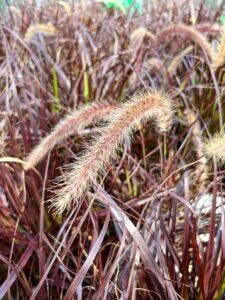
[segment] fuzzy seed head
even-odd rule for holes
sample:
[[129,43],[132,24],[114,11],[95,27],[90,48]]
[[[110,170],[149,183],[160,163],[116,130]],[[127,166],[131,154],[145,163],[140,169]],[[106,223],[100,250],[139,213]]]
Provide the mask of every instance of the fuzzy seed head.
[[223,32],[221,36],[220,41],[218,45],[217,50],[214,55],[213,58],[213,67],[216,69],[224,65],[225,63],[225,32]]
[[157,37],[157,41],[159,44],[163,40],[170,34],[180,34],[185,36],[191,39],[200,46],[205,53],[208,57],[211,60],[213,56],[212,53],[211,45],[210,44],[203,34],[202,34],[193,27],[182,24],[177,24],[179,25],[173,25],[166,28],[159,33]]
[[154,34],[153,34],[145,28],[144,27],[140,27],[138,28],[132,32],[131,36],[130,38],[132,43],[134,44],[143,39],[145,36],[150,38],[151,40],[155,42],[155,38]]
[[220,162],[224,163],[225,161],[225,133],[215,133],[211,139],[209,139],[205,140],[203,147],[203,152],[206,157],[210,159],[215,157],[218,162]]
[[148,91],[148,92],[137,95],[117,109],[113,111],[109,117],[109,123],[104,127],[102,127],[100,136],[96,138],[87,150],[73,163],[69,166],[69,170],[56,181],[63,187],[57,192],[57,196],[52,199],[52,205],[58,213],[62,213],[64,209],[70,207],[72,202],[76,202],[82,197],[89,186],[95,187],[98,175],[104,172],[105,166],[117,156],[117,149],[128,141],[139,124],[142,124],[151,119],[155,120],[159,131],[163,132],[167,131],[170,127],[173,114],[173,107],[170,98],[162,93],[154,91]]
[[45,35],[56,35],[57,31],[55,27],[50,23],[46,24],[43,24],[39,23],[40,24],[31,24],[28,28],[25,34],[25,40],[28,42],[39,32]]
[[116,104],[112,104],[107,102],[96,102],[90,105],[86,105],[73,112],[60,121],[52,131],[49,135],[46,136],[34,150],[30,153],[26,159],[25,170],[28,170],[36,166],[39,161],[41,161],[46,154],[53,149],[54,146],[60,143],[69,136],[79,132],[86,127],[99,121],[103,119],[103,120],[117,107]]

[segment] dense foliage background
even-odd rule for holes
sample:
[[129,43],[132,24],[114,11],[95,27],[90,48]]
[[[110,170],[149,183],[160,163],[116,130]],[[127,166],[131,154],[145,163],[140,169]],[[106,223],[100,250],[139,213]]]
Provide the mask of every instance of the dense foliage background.
[[[223,14],[225,2],[160,0],[141,2],[137,5],[126,6],[120,1],[75,1],[71,2],[57,1],[36,3],[32,1],[1,2],[0,51],[0,284],[0,299],[225,299],[225,257],[224,164],[205,158],[203,151],[204,138],[209,138],[215,131],[224,131],[224,85],[225,45],[219,56],[222,62],[215,66],[224,19]],[[131,143],[120,149],[117,158],[98,179],[101,186],[101,194],[93,194],[95,190],[90,190],[77,206],[59,216],[50,210],[48,201],[58,189],[52,180],[67,171],[62,167],[73,161],[84,149],[88,149],[91,138],[101,133],[102,121],[92,124],[78,133],[75,129],[73,134],[55,147],[34,169],[25,172],[23,167],[25,158],[64,116],[82,106],[101,101],[116,107],[136,94],[150,88],[166,92],[173,101],[175,114],[172,126],[166,134],[158,134],[152,122],[138,126]]]

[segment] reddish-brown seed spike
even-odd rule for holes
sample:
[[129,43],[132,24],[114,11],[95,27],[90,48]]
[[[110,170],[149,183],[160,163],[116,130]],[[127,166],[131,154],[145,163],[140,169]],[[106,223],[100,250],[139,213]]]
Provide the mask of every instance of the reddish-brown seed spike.
[[216,69],[224,65],[225,63],[225,33],[223,32],[221,36],[220,41],[218,45],[217,50],[214,55],[213,60],[213,67]]
[[44,24],[40,23],[36,24],[31,24],[28,28],[25,34],[25,39],[28,43],[33,37],[33,36],[39,32],[43,33],[45,35],[56,35],[57,31],[55,27],[49,22],[48,24]]
[[220,162],[224,163],[225,161],[225,134],[223,133],[215,133],[211,138],[204,141],[203,148],[203,152],[206,157],[210,159],[215,157],[216,158],[218,162]]
[[169,97],[161,93],[154,91],[149,91],[144,94],[140,94],[129,101],[125,103],[112,114],[109,116],[109,124],[102,128],[101,134],[87,150],[82,156],[69,166],[69,171],[64,174],[57,183],[62,184],[62,188],[58,191],[56,196],[52,200],[52,205],[55,209],[57,213],[61,213],[73,203],[74,203],[82,197],[89,185],[95,186],[96,180],[99,172],[103,171],[106,164],[116,157],[116,151],[120,145],[123,145],[127,139],[129,139],[132,133],[136,129],[138,124],[142,123],[151,119],[156,120],[160,131],[166,131],[170,126],[173,113],[172,103]]
[[159,33],[156,38],[158,43],[165,39],[169,34],[181,34],[185,36],[190,38],[198,44],[209,58],[211,61],[213,57],[211,46],[210,44],[204,36],[194,28],[183,24],[178,24],[180,25],[173,25],[166,28]]
[[60,121],[49,135],[46,136],[40,143],[28,156],[26,160],[25,170],[29,169],[36,166],[38,162],[42,160],[45,155],[51,150],[52,150],[54,146],[60,143],[69,136],[79,132],[82,129],[108,116],[117,106],[116,104],[111,104],[107,102],[97,102],[85,106],[72,113]]

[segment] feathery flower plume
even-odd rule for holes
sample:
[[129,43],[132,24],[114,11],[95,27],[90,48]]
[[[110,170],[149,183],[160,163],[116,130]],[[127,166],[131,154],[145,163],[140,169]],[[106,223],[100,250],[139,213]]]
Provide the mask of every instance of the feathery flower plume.
[[58,4],[62,6],[68,15],[69,16],[73,15],[72,14],[72,12],[70,6],[67,2],[63,1],[59,1]]
[[62,213],[65,209],[70,207],[73,201],[76,202],[80,199],[88,188],[89,185],[95,186],[96,180],[99,173],[103,171],[106,164],[114,158],[116,157],[116,152],[119,146],[124,144],[127,139],[129,139],[132,133],[136,129],[139,124],[152,119],[156,120],[160,131],[166,131],[170,126],[173,113],[172,103],[169,97],[161,93],[154,91],[148,91],[147,93],[138,95],[125,103],[111,114],[109,124],[102,128],[101,134],[81,157],[69,166],[69,171],[60,177],[58,183],[62,186],[55,196],[52,200],[52,207],[54,207],[56,213]]
[[199,163],[197,164],[196,169],[194,173],[194,181],[200,193],[204,190],[207,181],[208,175],[208,168],[207,159],[204,155],[203,150],[203,141],[201,129],[199,120],[197,119],[195,114],[194,111],[189,108],[187,108],[185,112],[186,118],[187,118],[187,122],[189,126],[192,126],[192,137],[195,148],[195,150],[199,159]]
[[223,30],[220,40],[219,44],[218,45],[217,50],[214,55],[213,60],[213,67],[216,69],[224,65],[225,63],[225,31]]
[[216,34],[221,32],[222,26],[220,24],[216,23],[212,24],[213,23],[199,23],[201,24],[196,24],[195,29],[196,27],[196,30],[202,33],[212,33]]
[[204,36],[194,28],[186,25],[181,24],[179,25],[174,25],[170,26],[163,30],[158,34],[156,38],[158,43],[165,39],[169,34],[181,34],[185,35],[190,38],[198,44],[203,50],[208,57],[212,60],[213,57],[212,52],[211,46],[210,44]]
[[39,32],[40,32],[46,35],[56,35],[57,31],[55,27],[49,22],[50,23],[44,24],[40,23],[36,24],[31,24],[28,28],[25,34],[25,39],[26,41],[30,41],[33,37],[35,35]]
[[212,137],[211,139],[208,139],[204,141],[203,148],[203,152],[206,157],[210,159],[211,158],[215,157],[217,161],[224,163],[225,161],[225,133],[215,133]]
[[144,27],[140,27],[138,28],[131,33],[131,35],[130,39],[134,44],[141,40],[145,37],[149,37],[154,43],[156,39],[153,33],[152,33],[145,28]]
[[90,125],[95,123],[100,120],[106,118],[117,106],[116,104],[112,104],[107,102],[96,102],[89,105],[86,105],[75,111],[60,121],[49,135],[46,136],[40,143],[28,156],[26,160],[25,170],[29,169],[36,166],[38,162],[42,160],[45,155],[56,145],[62,142],[66,138],[71,135],[75,133],[79,133],[79,131]]

